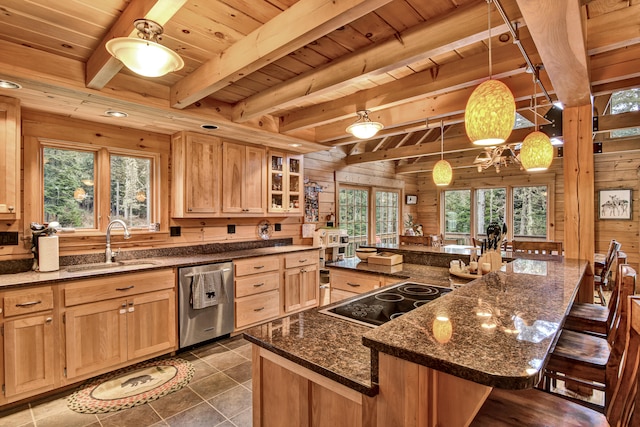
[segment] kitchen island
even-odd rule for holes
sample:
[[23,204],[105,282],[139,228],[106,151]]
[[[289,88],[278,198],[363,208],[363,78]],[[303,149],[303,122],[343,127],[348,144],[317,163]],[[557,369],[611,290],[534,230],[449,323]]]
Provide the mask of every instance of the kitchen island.
[[331,317],[314,309],[246,331],[245,336],[253,345],[253,373],[254,425],[408,426],[465,425],[471,420],[493,387],[517,390],[533,387],[541,377],[545,362],[585,273],[587,262],[560,258],[554,261],[518,259],[506,265],[502,270],[482,277],[375,329]]

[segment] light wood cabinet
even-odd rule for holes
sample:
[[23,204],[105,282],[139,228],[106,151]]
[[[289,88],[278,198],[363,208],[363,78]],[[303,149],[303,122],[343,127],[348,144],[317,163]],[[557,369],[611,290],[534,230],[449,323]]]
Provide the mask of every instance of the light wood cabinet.
[[264,214],[266,202],[266,159],[266,151],[262,148],[222,141],[222,212],[234,214]]
[[221,142],[219,138],[187,132],[181,132],[172,136],[172,198],[173,204],[172,217],[206,217],[215,216],[220,213],[221,175],[220,165],[221,161]]
[[4,381],[4,396],[0,400],[10,402],[53,389],[56,381],[55,365],[56,355],[56,337],[58,329],[58,324],[54,309],[54,290],[49,286],[44,286],[5,292],[2,296],[2,303],[3,320],[2,328],[3,338],[1,342]]
[[305,251],[284,255],[284,261],[285,265],[283,290],[282,294],[283,302],[283,314],[288,314],[309,308],[318,306],[319,302],[319,256],[318,251]]
[[68,380],[75,380],[105,372],[138,361],[169,352],[177,348],[177,334],[175,280],[175,274],[170,268],[152,271],[110,276],[102,278],[82,280],[65,285],[64,294],[65,307],[66,375]]
[[303,156],[270,151],[268,157],[268,167],[269,171],[268,176],[268,209],[269,213],[288,214],[302,214],[304,201],[303,162]]
[[235,299],[234,303],[235,313],[235,326],[236,330],[277,318],[280,313],[280,289],[281,277],[280,256],[273,255],[239,260],[234,262],[234,273]]
[[0,176],[3,178],[0,181],[0,219],[5,220],[16,220],[20,218],[20,199],[21,187],[20,176],[21,172],[20,161],[21,142],[20,119],[20,103],[18,99],[2,96],[0,96]]
[[383,275],[357,272],[344,269],[330,268],[330,285],[331,291],[330,296],[331,302],[335,302],[363,293],[379,288],[388,284],[398,282],[398,278],[388,278]]

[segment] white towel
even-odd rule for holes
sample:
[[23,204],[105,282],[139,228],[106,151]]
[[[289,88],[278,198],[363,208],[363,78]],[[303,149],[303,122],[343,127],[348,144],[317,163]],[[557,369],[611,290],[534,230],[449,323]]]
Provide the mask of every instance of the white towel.
[[194,309],[201,309],[217,305],[218,303],[228,302],[224,286],[224,272],[221,270],[212,271],[194,274],[192,281],[191,292],[191,304]]

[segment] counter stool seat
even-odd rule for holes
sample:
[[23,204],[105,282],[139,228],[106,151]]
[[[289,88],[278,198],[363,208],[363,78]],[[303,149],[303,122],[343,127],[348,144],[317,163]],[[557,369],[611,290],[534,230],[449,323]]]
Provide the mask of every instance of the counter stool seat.
[[[566,320],[564,325],[564,329],[594,334],[602,336],[606,336],[608,332],[610,320],[615,309],[610,309],[610,307],[588,303],[574,303]],[[616,300],[612,298],[613,302]]]

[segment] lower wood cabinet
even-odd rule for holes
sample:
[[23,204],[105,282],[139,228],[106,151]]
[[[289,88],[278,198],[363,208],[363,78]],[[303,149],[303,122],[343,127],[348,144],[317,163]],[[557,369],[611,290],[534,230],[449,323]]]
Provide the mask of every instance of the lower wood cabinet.
[[175,277],[173,270],[165,269],[74,282],[65,287],[64,329],[66,341],[66,379],[71,382],[77,379],[103,373],[124,365],[169,352],[177,348],[177,335]]
[[10,402],[53,389],[56,381],[56,352],[58,325],[54,304],[54,290],[50,285],[0,292],[2,303],[2,317],[0,317],[3,338],[0,343],[2,365],[3,391],[0,403]]
[[313,251],[304,251],[284,255],[284,265],[285,269],[284,273],[283,300],[283,314],[288,314],[309,308],[319,306],[319,252],[315,250]]

